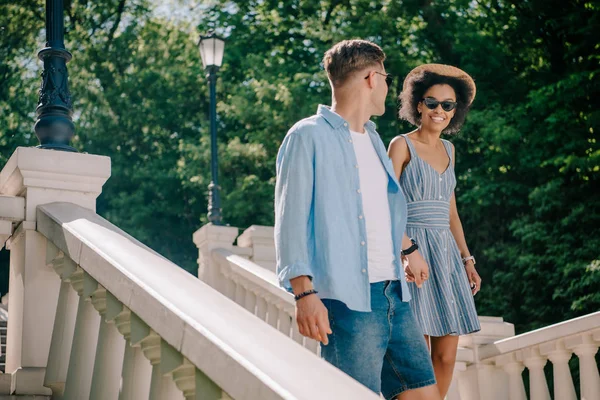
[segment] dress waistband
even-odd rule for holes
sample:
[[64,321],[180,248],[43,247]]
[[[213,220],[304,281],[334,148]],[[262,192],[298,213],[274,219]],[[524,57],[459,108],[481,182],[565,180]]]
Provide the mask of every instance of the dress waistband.
[[409,202],[407,205],[408,214],[407,219],[407,227],[428,228],[450,228],[449,217],[450,205],[448,201],[428,200]]

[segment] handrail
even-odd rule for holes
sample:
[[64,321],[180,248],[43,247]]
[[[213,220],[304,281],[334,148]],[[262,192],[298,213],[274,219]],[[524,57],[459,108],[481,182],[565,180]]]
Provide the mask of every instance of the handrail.
[[591,314],[565,321],[498,341],[481,347],[479,350],[479,359],[483,360],[504,354],[513,352],[544,343],[575,335],[596,329],[600,329],[600,311]]
[[166,342],[185,357],[211,380],[235,399],[378,399],[376,395],[332,366],[305,350],[210,287],[88,209],[69,203],[53,203],[37,207],[37,230],[118,300],[136,315]]

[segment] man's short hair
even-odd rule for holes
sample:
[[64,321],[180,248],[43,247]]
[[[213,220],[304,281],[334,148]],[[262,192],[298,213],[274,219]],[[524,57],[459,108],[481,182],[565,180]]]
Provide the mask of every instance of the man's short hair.
[[336,44],[325,53],[323,60],[324,67],[333,86],[338,87],[344,84],[351,74],[369,67],[381,66],[386,57],[382,49],[377,45],[371,42],[364,40],[346,40]]

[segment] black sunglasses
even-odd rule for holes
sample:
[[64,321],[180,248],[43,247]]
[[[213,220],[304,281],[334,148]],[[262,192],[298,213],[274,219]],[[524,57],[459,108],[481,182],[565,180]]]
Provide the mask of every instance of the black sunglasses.
[[[390,74],[385,74],[375,71],[374,71],[375,73],[386,77],[385,81],[388,88],[392,86],[393,80],[393,76]],[[370,77],[370,73],[364,78],[365,80],[368,79]]]
[[423,99],[422,100],[422,101],[425,105],[428,108],[432,110],[436,109],[441,103],[441,105],[443,110],[447,112],[451,111],[456,108],[457,104],[457,102],[452,101],[448,100],[442,101],[441,102],[433,98],[428,97]]

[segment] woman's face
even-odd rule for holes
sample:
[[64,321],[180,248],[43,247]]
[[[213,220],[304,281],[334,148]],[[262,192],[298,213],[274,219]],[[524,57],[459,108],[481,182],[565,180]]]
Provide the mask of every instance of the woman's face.
[[[444,107],[448,108],[448,102],[456,102],[456,95],[454,90],[450,85],[444,84],[438,84],[430,87],[424,94],[423,99],[429,100],[425,102],[422,100],[417,104],[418,111],[421,116],[421,123],[423,128],[429,130],[437,132],[441,132],[448,126],[456,111],[456,107],[449,111],[445,111]],[[439,103],[434,109],[430,109],[426,104],[427,103],[434,107],[436,102]]]

